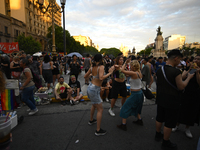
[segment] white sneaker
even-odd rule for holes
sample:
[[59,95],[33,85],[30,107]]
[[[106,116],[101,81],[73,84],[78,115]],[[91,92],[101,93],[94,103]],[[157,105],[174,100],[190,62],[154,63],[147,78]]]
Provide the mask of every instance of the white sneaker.
[[172,128],[172,132],[176,132],[178,130],[178,126],[174,127],[176,128]]
[[192,133],[191,135],[190,129],[186,129],[185,133],[188,138],[193,138]]
[[31,110],[31,112],[29,112],[29,115],[33,115],[38,112],[38,111],[37,107],[35,110]]
[[107,101],[105,102],[109,102],[109,99],[108,98],[104,99]]
[[27,112],[31,111],[30,107],[28,110],[27,108]]
[[111,110],[111,107],[108,111],[111,116],[115,116],[114,112]]

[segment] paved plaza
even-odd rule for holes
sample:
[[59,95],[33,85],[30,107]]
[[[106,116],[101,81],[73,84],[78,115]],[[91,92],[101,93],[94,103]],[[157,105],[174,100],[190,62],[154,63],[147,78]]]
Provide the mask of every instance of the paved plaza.
[[[127,131],[123,131],[118,129],[116,125],[121,124],[121,119],[119,115],[121,106],[119,98],[114,109],[116,115],[115,117],[111,117],[108,112],[111,103],[103,102],[103,108],[104,108],[101,127],[107,131],[107,135],[99,137],[95,136],[96,124],[91,126],[87,124],[90,117],[90,111],[91,105],[90,101],[81,102],[77,105],[72,106],[68,105],[62,107],[60,103],[52,103],[49,105],[38,106],[39,112],[33,116],[28,116],[27,110],[28,106],[24,106],[20,109],[17,109],[18,116],[24,115],[24,121],[20,124],[15,127],[12,132],[13,136],[13,141],[11,144],[11,150],[103,150],[151,150],[161,150],[161,142],[154,141],[155,129],[155,124],[156,108],[155,101],[151,100],[147,100],[144,104],[142,112],[142,116],[144,124],[144,126],[139,126],[131,122],[137,118],[131,117],[127,118]],[[198,125],[196,125],[190,129],[194,137],[193,139],[190,139],[185,136],[184,129],[184,125],[180,125],[180,130],[175,133],[172,133],[171,137],[171,141],[176,142],[179,150],[196,150],[197,145],[200,131]],[[83,86],[84,81],[83,77],[84,73],[79,76],[79,80]],[[68,82],[68,75],[65,75],[65,81]]]

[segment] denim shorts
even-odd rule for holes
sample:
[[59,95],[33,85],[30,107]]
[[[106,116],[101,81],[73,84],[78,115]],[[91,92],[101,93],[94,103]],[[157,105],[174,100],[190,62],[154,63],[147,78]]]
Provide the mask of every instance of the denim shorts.
[[92,104],[99,104],[103,102],[100,96],[100,90],[101,88],[100,87],[95,85],[91,83],[90,83],[87,89],[87,93],[88,97],[91,101]]

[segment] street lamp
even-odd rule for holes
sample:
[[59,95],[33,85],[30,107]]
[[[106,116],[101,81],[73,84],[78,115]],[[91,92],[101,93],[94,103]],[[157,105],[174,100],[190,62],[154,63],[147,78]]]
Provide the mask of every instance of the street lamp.
[[55,36],[54,21],[54,12],[55,14],[58,10],[60,13],[60,9],[56,4],[55,0],[49,0],[49,3],[47,7],[44,7],[44,0],[38,0],[38,4],[40,5],[40,9],[43,14],[46,14],[44,13],[49,12],[51,14],[52,18],[52,55],[56,55],[56,51],[55,46],[56,48],[55,43]]
[[64,12],[66,0],[60,0],[62,6],[61,6],[63,14],[63,35],[64,49],[64,55],[66,55],[66,39],[65,26],[65,10]]

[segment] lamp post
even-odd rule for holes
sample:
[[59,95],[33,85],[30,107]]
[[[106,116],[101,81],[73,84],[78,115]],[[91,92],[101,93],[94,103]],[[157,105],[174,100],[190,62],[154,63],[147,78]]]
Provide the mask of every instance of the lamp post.
[[56,48],[55,41],[55,36],[54,21],[54,12],[55,14],[58,10],[60,13],[60,9],[56,4],[55,0],[49,0],[49,3],[47,7],[45,7],[43,6],[44,2],[44,0],[38,0],[38,4],[40,5],[40,9],[43,14],[46,14],[44,13],[49,12],[52,17],[52,55],[56,56],[54,55],[56,55],[56,51],[55,46]]
[[63,35],[64,49],[64,55],[66,55],[66,39],[65,26],[65,10],[64,12],[66,0],[60,0],[62,6],[60,7],[62,7],[63,17]]

